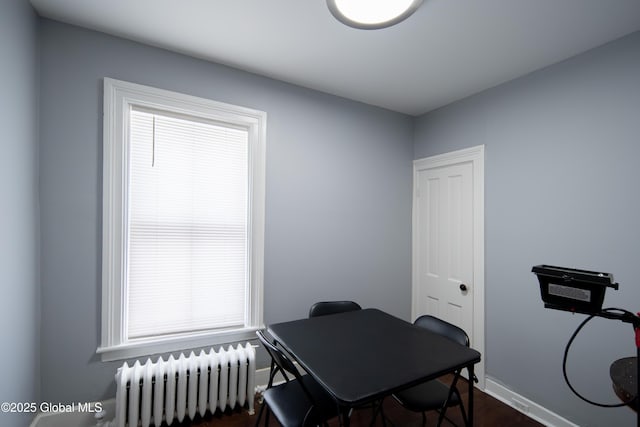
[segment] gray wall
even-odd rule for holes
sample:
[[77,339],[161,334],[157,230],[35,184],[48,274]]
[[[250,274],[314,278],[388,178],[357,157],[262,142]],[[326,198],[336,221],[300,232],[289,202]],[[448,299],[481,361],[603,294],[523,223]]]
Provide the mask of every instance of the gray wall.
[[[640,192],[634,187],[640,177],[635,161],[640,157],[640,33],[412,120],[407,117],[151,47],[46,20],[41,21],[40,135],[41,313],[38,306],[37,105],[37,24],[28,6],[4,2],[0,9],[0,54],[9,60],[0,70],[9,91],[0,103],[4,155],[0,157],[0,194],[4,200],[0,220],[6,237],[0,244],[0,270],[3,276],[3,324],[20,324],[20,328],[3,332],[13,351],[3,353],[3,362],[22,361],[0,388],[2,400],[85,401],[113,397],[113,375],[118,363],[101,363],[94,353],[100,337],[102,78],[107,76],[264,110],[268,113],[266,262],[265,267],[265,322],[270,323],[304,316],[313,300],[351,298],[408,319],[410,303],[410,160],[480,144],[486,145],[486,359],[488,376],[583,426],[631,425],[635,416],[626,409],[605,410],[586,405],[571,395],[561,378],[561,360],[565,342],[584,316],[544,310],[530,267],[541,262],[614,272],[622,289],[608,292],[605,305],[637,310],[632,303],[640,297],[634,265],[638,260],[640,233],[634,222],[640,207]],[[577,387],[595,399],[615,401],[607,375],[611,360],[634,353],[630,326],[598,319],[580,335],[572,351],[569,371]],[[43,383],[39,397],[39,364]]]
[[[0,287],[2,294],[0,298],[0,317],[2,349],[0,353],[0,364],[3,368],[0,384],[0,402],[37,402],[39,398],[39,309],[38,257],[37,152],[38,143],[37,124],[38,78],[37,19],[27,1],[1,1],[0,6],[0,78],[2,82],[2,95],[0,99],[0,128],[2,132],[0,139]],[[0,413],[0,426],[19,426],[28,424],[32,414],[14,414]]]
[[100,337],[102,150],[102,78],[106,76],[262,110],[268,113],[267,145],[265,281],[265,323],[305,317],[312,302],[324,299],[355,299],[365,306],[379,307],[404,318],[410,317],[410,214],[411,200],[412,120],[408,117],[181,55],[43,19],[41,26],[42,37],[41,124],[41,222],[42,322],[42,398],[65,402],[106,398],[114,396],[113,377],[118,363],[101,363],[95,353]]
[[[543,309],[536,278],[530,271],[533,265],[545,263],[614,273],[621,290],[607,292],[605,305],[637,311],[640,298],[640,279],[637,268],[640,257],[640,229],[638,222],[640,207],[640,167],[640,32],[569,60],[420,117],[415,123],[415,159],[481,144],[486,146],[485,204],[486,210],[486,363],[488,376],[582,426],[634,425],[635,415],[628,409],[601,409],[585,404],[572,395],[562,378],[561,364],[564,348],[571,334],[585,316]],[[617,403],[607,374],[610,363],[618,358],[635,354],[632,327],[616,321],[596,319],[582,331],[570,353],[569,374],[578,389],[592,399]]]

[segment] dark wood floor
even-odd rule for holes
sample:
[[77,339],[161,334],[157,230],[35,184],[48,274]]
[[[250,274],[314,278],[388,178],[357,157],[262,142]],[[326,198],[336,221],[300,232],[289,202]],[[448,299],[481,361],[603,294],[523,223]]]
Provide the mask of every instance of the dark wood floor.
[[[490,396],[476,389],[474,393],[474,425],[478,427],[538,427],[542,425]],[[246,409],[221,414],[209,415],[191,422],[180,423],[179,427],[254,427],[257,415],[250,416]],[[420,413],[413,413],[404,409],[391,397],[384,400],[384,411],[388,421],[386,426],[405,427],[417,427],[422,425],[422,419]],[[365,409],[354,411],[350,423],[354,427],[364,427],[370,425],[372,411]],[[447,412],[447,416],[458,426],[463,426],[459,408],[450,408]],[[427,426],[435,426],[437,419],[437,413],[427,413]],[[458,386],[463,395],[463,399],[466,403],[467,386],[462,379]],[[270,426],[279,426],[278,422],[274,418],[270,422]],[[337,419],[330,422],[330,427],[338,427]],[[442,426],[452,426],[451,422],[445,421]],[[376,425],[381,427],[382,423],[379,416]],[[256,403],[256,415],[259,407],[259,403]],[[260,426],[265,425],[263,419]]]

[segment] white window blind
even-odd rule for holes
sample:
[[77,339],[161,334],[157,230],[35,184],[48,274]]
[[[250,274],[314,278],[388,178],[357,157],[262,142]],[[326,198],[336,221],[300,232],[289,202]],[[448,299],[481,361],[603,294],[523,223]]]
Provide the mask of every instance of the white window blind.
[[179,116],[151,110],[132,108],[130,112],[129,181],[126,272],[126,332],[129,339],[141,338],[203,330],[244,327],[246,319],[246,296],[248,276],[248,220],[249,204],[248,191],[249,137],[248,130],[199,118]]

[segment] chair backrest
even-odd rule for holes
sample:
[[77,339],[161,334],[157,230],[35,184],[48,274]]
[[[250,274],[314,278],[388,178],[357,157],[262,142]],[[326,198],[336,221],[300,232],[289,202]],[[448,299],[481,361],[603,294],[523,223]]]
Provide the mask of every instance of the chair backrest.
[[315,317],[339,313],[346,312],[361,310],[361,306],[355,302],[351,301],[325,301],[321,302],[318,302],[312,305],[309,311],[309,317]]
[[273,368],[270,377],[268,387],[271,387],[273,379],[278,370],[282,372],[284,379],[288,381],[286,374],[287,372],[293,375],[297,379],[299,380],[301,376],[299,372],[296,368],[292,360],[280,349],[266,338],[262,330],[257,330],[256,334],[264,347],[272,358]]
[[464,330],[450,323],[430,315],[424,315],[419,317],[415,320],[414,325],[426,329],[443,336],[453,341],[462,345],[469,346],[469,340],[468,336]]

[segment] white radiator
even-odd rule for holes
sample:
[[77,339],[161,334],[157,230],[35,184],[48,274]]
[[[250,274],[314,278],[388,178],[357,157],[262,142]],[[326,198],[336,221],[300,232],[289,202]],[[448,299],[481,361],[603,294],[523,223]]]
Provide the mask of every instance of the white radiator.
[[216,352],[212,349],[206,354],[203,350],[197,356],[192,352],[187,358],[182,353],[177,360],[170,356],[167,361],[160,358],[154,364],[149,358],[143,366],[138,360],[131,368],[125,363],[116,371],[116,417],[113,424],[118,427],[159,426],[164,420],[170,426],[174,420],[182,422],[187,415],[192,420],[197,413],[202,416],[208,411],[215,412],[217,408],[223,411],[228,407],[233,408],[248,404],[249,413],[253,413],[255,392],[255,350],[248,342],[245,346],[230,347],[225,351],[222,347]]

